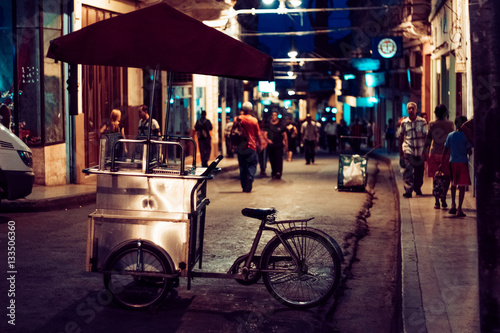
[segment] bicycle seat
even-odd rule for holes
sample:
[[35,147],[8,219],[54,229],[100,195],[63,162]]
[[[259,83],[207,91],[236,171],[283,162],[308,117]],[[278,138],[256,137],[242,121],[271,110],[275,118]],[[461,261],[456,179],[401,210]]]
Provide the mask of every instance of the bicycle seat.
[[274,208],[265,208],[261,209],[251,208],[245,208],[242,210],[242,214],[247,217],[254,218],[262,220],[266,218],[268,216],[276,213],[278,211]]

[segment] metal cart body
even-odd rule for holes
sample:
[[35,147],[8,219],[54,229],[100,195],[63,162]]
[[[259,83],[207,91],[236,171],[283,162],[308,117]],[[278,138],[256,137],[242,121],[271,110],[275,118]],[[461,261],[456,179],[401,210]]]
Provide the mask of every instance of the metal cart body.
[[[185,143],[192,138],[177,138],[180,140],[157,142],[155,161],[163,161],[146,167],[144,157],[139,164],[127,158],[116,159],[105,147],[109,146],[107,140],[101,140],[101,147],[104,152],[100,157],[105,162],[95,167],[84,170],[85,173],[97,175],[96,210],[89,215],[86,270],[94,272],[102,272],[105,268],[106,260],[125,243],[138,240],[151,242],[163,250],[164,254],[172,264],[179,276],[189,276],[192,268],[201,259],[203,248],[203,240],[206,205],[210,202],[206,196],[206,182],[213,177],[206,174],[207,168],[186,165],[183,150]],[[176,161],[166,163],[162,153],[166,153],[169,146],[181,149],[182,162]],[[120,140],[115,141],[115,145],[123,144],[144,145],[143,140]]]

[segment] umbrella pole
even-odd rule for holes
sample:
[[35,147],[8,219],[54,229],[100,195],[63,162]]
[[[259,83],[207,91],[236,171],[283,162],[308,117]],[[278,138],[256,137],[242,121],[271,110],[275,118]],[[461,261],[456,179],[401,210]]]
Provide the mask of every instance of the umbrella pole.
[[159,67],[158,65],[155,69],[154,74],[152,90],[151,94],[149,112],[148,127],[149,127],[147,139],[146,156],[146,168],[145,173],[151,173],[149,162],[150,160],[151,151],[150,146],[152,126],[152,114],[153,109],[154,101],[155,90],[157,77],[159,71]]
[[165,120],[164,128],[165,130],[165,136],[167,140],[168,138],[168,130],[170,114],[171,106],[170,100],[171,100],[173,92],[173,71],[169,71],[167,75],[167,102]]

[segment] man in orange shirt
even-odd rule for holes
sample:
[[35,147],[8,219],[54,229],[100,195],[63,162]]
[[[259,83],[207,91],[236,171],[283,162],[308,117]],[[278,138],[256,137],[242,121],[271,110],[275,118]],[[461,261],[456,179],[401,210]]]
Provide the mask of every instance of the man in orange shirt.
[[240,179],[243,192],[249,193],[252,189],[253,182],[257,168],[258,161],[257,148],[257,143],[260,143],[259,132],[260,130],[257,119],[251,115],[253,108],[252,104],[249,102],[245,102],[242,106],[243,115],[238,116],[235,122],[240,121],[243,126],[247,140],[246,143],[242,144],[236,148],[237,151],[240,174]]

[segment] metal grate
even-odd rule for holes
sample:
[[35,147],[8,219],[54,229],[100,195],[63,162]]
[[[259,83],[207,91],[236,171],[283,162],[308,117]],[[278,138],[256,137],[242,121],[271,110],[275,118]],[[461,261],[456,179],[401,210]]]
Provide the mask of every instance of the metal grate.
[[4,141],[0,141],[0,147],[4,148],[13,149],[14,149],[14,147],[12,143]]
[[165,174],[178,175],[180,174],[180,170],[166,169],[161,169],[155,168],[157,169],[153,169],[153,173],[156,174]]

